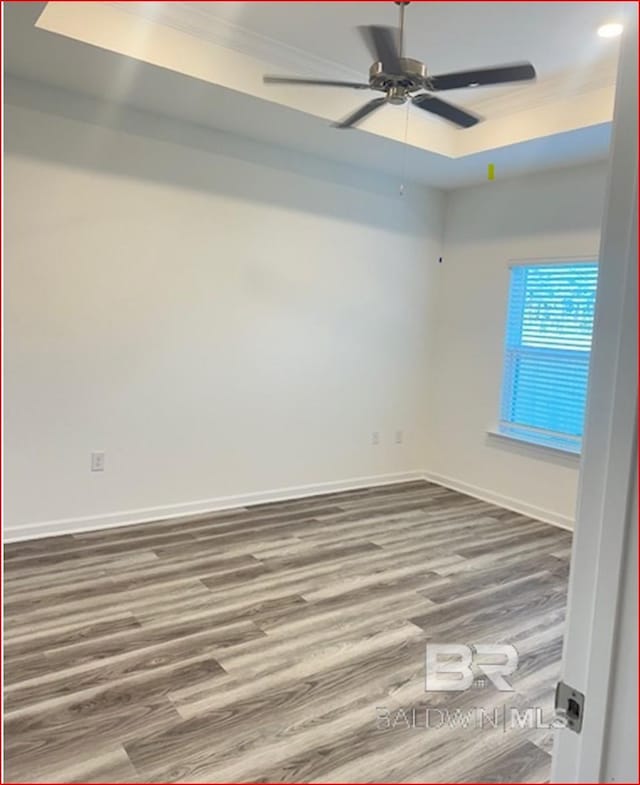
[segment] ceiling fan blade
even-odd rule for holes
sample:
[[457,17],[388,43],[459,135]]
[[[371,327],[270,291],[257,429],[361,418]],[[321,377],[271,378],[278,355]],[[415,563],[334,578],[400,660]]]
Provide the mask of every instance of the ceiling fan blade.
[[460,72],[429,76],[429,89],[436,91],[464,88],[530,80],[536,79],[536,73],[533,65],[527,62],[515,64]]
[[354,126],[370,114],[388,102],[386,97],[381,97],[372,100],[355,111],[342,120],[333,124],[337,128],[350,128]]
[[383,70],[388,74],[402,74],[402,68],[398,48],[399,32],[397,29],[389,27],[373,25],[357,27],[364,40],[372,56],[376,62],[380,61],[383,66]]
[[437,115],[461,127],[466,128],[470,127],[478,123],[481,118],[445,101],[425,93],[412,97],[412,103],[422,109]]
[[369,83],[364,83],[333,80],[327,80],[299,77],[278,76],[272,75],[266,75],[262,78],[264,83],[318,86],[344,87],[358,89],[369,89]]

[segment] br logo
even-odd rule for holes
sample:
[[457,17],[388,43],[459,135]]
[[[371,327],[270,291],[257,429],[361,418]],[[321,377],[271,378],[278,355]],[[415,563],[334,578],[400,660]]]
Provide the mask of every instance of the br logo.
[[475,684],[492,684],[500,691],[512,692],[513,688],[506,678],[515,671],[518,665],[518,652],[514,646],[507,644],[479,644],[473,645],[428,643],[426,647],[426,672],[425,687],[426,691],[465,691]]

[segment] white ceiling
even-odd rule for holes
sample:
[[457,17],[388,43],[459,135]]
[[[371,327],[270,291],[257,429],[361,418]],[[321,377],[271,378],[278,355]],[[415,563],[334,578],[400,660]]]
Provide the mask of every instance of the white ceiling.
[[[625,2],[413,2],[406,10],[405,50],[407,55],[425,62],[432,74],[529,59],[535,64],[539,82],[557,81],[557,96],[615,84],[618,41],[599,38],[594,32],[603,21],[625,18]],[[398,25],[398,6],[390,2],[118,2],[110,5],[212,42],[312,75],[333,74],[362,79],[368,71],[370,58],[356,30],[358,24]],[[535,86],[515,86],[456,91],[455,99],[469,106],[482,106],[489,100],[515,93],[537,99]]]
[[597,38],[594,31],[601,22],[623,17],[635,3],[412,3],[407,10],[407,54],[423,59],[433,73],[531,59],[540,77],[534,85],[457,91],[452,99],[489,117],[486,123],[461,133],[415,109],[409,117],[408,145],[402,144],[406,115],[402,109],[389,107],[383,120],[371,119],[361,131],[340,132],[328,126],[327,118],[338,117],[368,98],[366,93],[328,89],[270,88],[260,83],[263,71],[362,78],[369,64],[368,53],[353,30],[359,23],[395,24],[397,8],[393,3],[232,3],[82,3],[51,2],[38,22],[43,3],[5,3],[5,68],[8,73],[293,148],[330,158],[397,174],[401,166],[410,178],[448,188],[484,180],[488,161],[495,163],[499,177],[602,158],[607,154],[618,43]]

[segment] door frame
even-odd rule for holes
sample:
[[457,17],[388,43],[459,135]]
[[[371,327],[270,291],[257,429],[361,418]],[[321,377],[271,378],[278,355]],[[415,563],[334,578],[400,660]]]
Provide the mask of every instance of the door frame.
[[[582,730],[579,735],[566,728],[555,732],[551,782],[600,782],[605,775],[604,770],[614,668],[625,549],[630,526],[638,526],[632,509],[636,467],[638,331],[637,320],[638,295],[637,268],[638,72],[637,5],[627,21],[621,44],[608,188],[600,250],[600,267],[578,501],[571,562],[567,621],[563,651],[562,680],[585,695]],[[629,732],[629,743],[635,744],[637,734]]]

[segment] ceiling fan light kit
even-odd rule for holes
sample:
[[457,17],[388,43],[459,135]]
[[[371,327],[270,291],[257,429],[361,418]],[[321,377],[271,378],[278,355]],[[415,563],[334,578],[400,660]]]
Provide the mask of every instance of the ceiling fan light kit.
[[353,128],[368,116],[386,104],[401,105],[409,101],[416,107],[447,120],[460,128],[471,128],[483,119],[477,115],[437,97],[432,93],[441,91],[533,80],[537,76],[532,64],[525,62],[474,70],[435,75],[430,75],[424,62],[404,56],[404,24],[405,8],[410,2],[396,2],[400,7],[400,21],[399,28],[371,25],[359,27],[359,31],[374,60],[369,70],[369,82],[353,82],[296,77],[264,75],[263,82],[305,86],[321,86],[378,91],[384,95],[373,99],[333,125],[342,129]]

